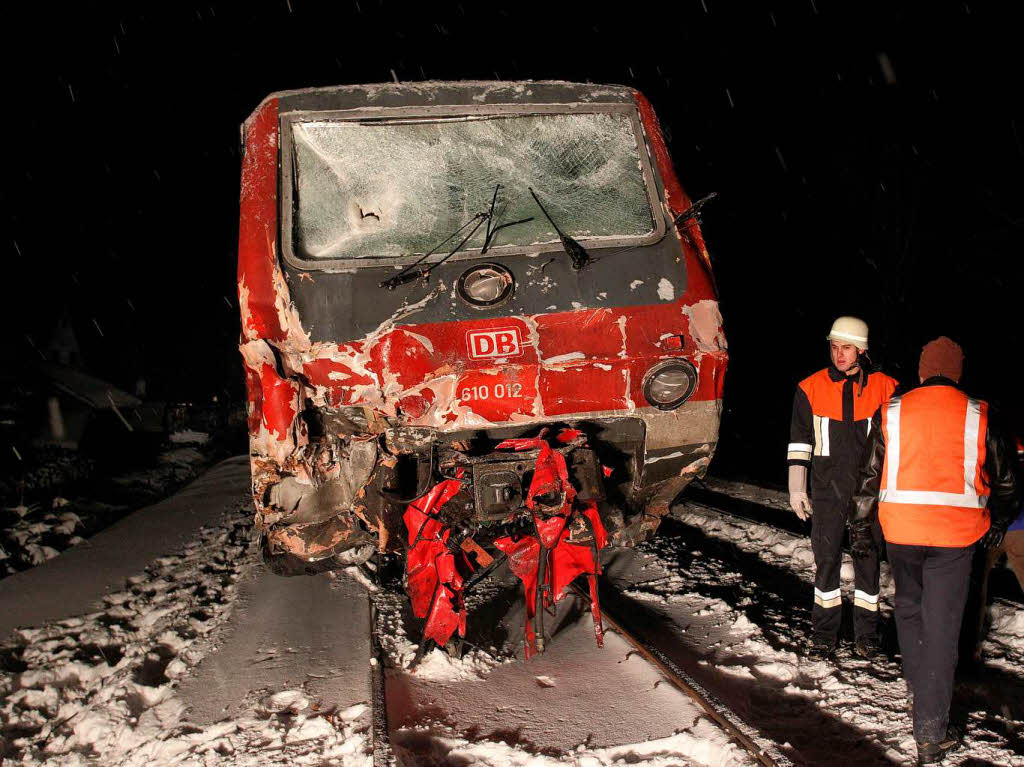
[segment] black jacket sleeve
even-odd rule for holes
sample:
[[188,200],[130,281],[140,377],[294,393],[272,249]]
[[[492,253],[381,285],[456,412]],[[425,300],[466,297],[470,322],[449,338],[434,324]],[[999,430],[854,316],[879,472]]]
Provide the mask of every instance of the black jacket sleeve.
[[812,409],[808,397],[802,388],[797,387],[794,399],[791,421],[790,440],[787,452],[787,465],[799,464],[809,467],[814,449],[814,438]]
[[1015,468],[1016,452],[1010,448],[1010,442],[1000,428],[999,415],[990,410],[988,427],[986,431],[986,456],[983,468],[989,487],[989,501],[988,505],[992,526],[1005,529],[1014,520],[1019,512],[1020,489],[1018,485]]
[[877,517],[878,499],[886,448],[884,437],[881,427],[881,407],[872,416],[872,427],[862,452],[856,487],[848,511],[848,518],[852,533],[868,530],[872,527]]

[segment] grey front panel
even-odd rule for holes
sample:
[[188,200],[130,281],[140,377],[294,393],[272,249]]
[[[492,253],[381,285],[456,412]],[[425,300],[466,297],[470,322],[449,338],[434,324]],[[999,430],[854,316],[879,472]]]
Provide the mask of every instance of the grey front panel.
[[[422,306],[401,319],[406,324],[450,322],[621,306],[651,305],[676,300],[685,292],[687,282],[681,247],[676,237],[670,233],[657,243],[644,247],[596,250],[592,254],[597,260],[580,271],[573,270],[568,256],[561,250],[544,252],[537,255],[516,255],[446,263],[435,269],[429,283],[415,282],[389,290],[378,284],[398,272],[393,267],[368,267],[345,273],[312,272],[300,278],[300,270],[285,264],[291,295],[312,341],[340,342],[363,338],[404,307],[424,302]],[[515,292],[504,304],[486,309],[474,308],[457,297],[455,285],[460,275],[476,263],[497,262],[509,269],[517,282]]]

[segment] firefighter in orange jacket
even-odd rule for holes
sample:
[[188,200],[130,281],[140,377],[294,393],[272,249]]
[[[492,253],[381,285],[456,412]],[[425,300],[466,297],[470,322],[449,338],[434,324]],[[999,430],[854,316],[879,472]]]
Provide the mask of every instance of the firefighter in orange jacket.
[[[795,513],[804,521],[813,513],[811,539],[816,568],[812,614],[813,632],[811,652],[818,657],[830,656],[837,646],[841,618],[840,574],[847,508],[855,486],[859,459],[870,428],[870,417],[894,392],[898,382],[883,373],[867,371],[868,326],[855,317],[838,317],[829,334],[831,365],[800,382],[795,395],[788,452],[790,503]],[[868,658],[878,648],[877,633],[879,570],[877,555],[855,563],[855,652]]]
[[989,425],[989,405],[964,394],[958,387],[964,357],[958,345],[943,336],[924,346],[919,364],[920,387],[889,400],[879,410],[862,459],[857,488],[850,507],[850,533],[855,558],[874,551],[872,527],[879,520],[887,543],[888,560],[895,585],[895,617],[913,718],[919,765],[935,763],[959,743],[959,734],[947,728],[959,634],[975,545],[997,546],[1016,513],[1017,493],[1012,453]]

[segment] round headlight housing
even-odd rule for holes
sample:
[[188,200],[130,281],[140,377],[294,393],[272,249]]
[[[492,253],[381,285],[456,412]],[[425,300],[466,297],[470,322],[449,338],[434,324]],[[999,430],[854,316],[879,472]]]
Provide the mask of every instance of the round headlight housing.
[[513,276],[508,269],[498,263],[487,263],[474,266],[461,275],[457,284],[457,290],[460,297],[472,306],[482,308],[494,306],[503,302],[512,294],[515,285]]
[[655,407],[664,410],[669,410],[677,408],[690,398],[696,389],[698,380],[696,368],[686,360],[670,360],[658,364],[650,369],[644,379],[643,390],[646,400]]

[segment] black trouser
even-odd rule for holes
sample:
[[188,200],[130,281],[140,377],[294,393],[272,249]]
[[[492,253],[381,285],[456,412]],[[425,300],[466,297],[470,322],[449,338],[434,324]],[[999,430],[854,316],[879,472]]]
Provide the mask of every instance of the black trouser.
[[[826,502],[815,499],[813,505],[811,539],[816,568],[814,600],[812,611],[812,625],[816,638],[834,642],[837,638],[841,622],[840,578],[842,561],[842,544],[846,526],[846,511],[844,503]],[[881,540],[881,529],[876,523],[874,530],[876,545],[871,556],[861,559],[854,558],[855,582],[854,620],[856,638],[875,636],[877,632],[879,580],[878,545]]]
[[985,627],[988,609],[988,583],[991,570],[1002,554],[1000,547],[989,549],[976,545],[973,553],[969,584],[965,603],[964,616],[961,627],[958,650],[959,664],[969,664],[981,658],[981,644],[985,634]]
[[895,584],[895,615],[905,677],[913,699],[914,736],[918,742],[938,742],[945,736],[951,702],[959,633],[969,582],[973,547],[953,548],[902,545],[889,543],[887,547],[890,567]]

